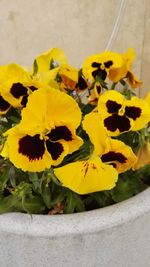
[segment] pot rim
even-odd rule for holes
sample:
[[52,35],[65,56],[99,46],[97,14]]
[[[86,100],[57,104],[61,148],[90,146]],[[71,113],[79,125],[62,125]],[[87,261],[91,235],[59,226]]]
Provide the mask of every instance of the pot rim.
[[135,196],[131,198],[116,204],[107,207],[85,212],[77,213],[73,214],[55,215],[31,215],[20,213],[9,213],[0,215],[0,233],[3,232],[11,234],[20,235],[24,235],[37,237],[57,237],[69,235],[77,235],[102,231],[108,229],[121,225],[128,222],[133,221],[140,216],[142,216],[146,213],[150,212],[150,187]]

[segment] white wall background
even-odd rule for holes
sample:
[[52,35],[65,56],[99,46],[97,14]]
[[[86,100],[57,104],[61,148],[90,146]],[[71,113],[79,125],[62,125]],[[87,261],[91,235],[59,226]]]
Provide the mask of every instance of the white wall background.
[[[65,50],[68,56],[70,64],[77,66],[81,65],[84,58],[88,55],[103,51],[107,44],[114,25],[120,0],[0,0],[0,64],[6,64],[13,61],[30,67],[35,56],[47,50],[52,47],[60,47]],[[121,22],[117,37],[112,47],[112,51],[125,52],[130,46],[135,49],[137,56],[134,68],[138,76],[144,79],[144,85],[140,92],[143,96],[150,87],[150,4],[150,0],[127,0],[127,5],[124,14],[121,19]]]

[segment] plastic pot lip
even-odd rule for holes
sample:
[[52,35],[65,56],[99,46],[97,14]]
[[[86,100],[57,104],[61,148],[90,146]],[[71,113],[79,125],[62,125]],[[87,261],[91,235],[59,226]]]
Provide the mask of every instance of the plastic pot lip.
[[0,234],[3,232],[11,234],[45,238],[58,238],[63,236],[72,235],[81,235],[87,234],[94,233],[116,227],[123,224],[133,221],[138,218],[149,212],[150,212],[150,187],[144,191],[129,199],[119,203],[107,207],[86,212],[72,214],[56,215],[31,215],[20,213],[9,213],[0,215]]

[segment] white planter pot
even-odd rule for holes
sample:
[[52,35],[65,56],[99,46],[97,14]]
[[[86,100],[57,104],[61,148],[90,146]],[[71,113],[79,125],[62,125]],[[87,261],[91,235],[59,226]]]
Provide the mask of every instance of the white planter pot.
[[70,215],[57,215],[53,216],[41,215],[37,215],[31,216],[19,213],[12,213],[0,215],[0,267],[10,267],[45,267],[49,266],[56,267],[150,267],[150,188],[134,197],[126,201],[113,205],[109,207],[92,211]]

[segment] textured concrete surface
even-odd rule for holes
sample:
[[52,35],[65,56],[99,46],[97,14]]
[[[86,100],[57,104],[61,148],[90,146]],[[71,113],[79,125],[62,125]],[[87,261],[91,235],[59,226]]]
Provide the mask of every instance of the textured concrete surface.
[[70,215],[44,216],[35,214],[32,218],[28,215],[16,213],[0,215],[0,266],[5,267],[11,266],[12,267],[79,267],[77,266],[88,267],[149,267],[150,256],[149,252],[150,242],[150,236],[149,232],[150,226],[150,207],[149,203],[150,195],[150,188],[132,198],[116,205],[94,211]]
[[[51,47],[60,47],[65,50],[70,60],[70,63],[80,67],[84,58],[88,55],[99,52],[104,50],[107,44],[114,25],[118,10],[120,0],[60,0],[11,0],[13,1],[0,0],[0,34],[1,38],[0,47],[0,64],[5,64],[11,61],[15,61],[24,65],[30,66],[35,56]],[[144,95],[148,89],[150,83],[149,78],[150,52],[149,40],[150,36],[150,0],[127,0],[126,8],[121,20],[120,27],[117,38],[112,47],[113,51],[125,52],[129,46],[134,47],[137,55],[136,62],[134,66],[135,72],[145,80],[144,87],[141,94]]]

